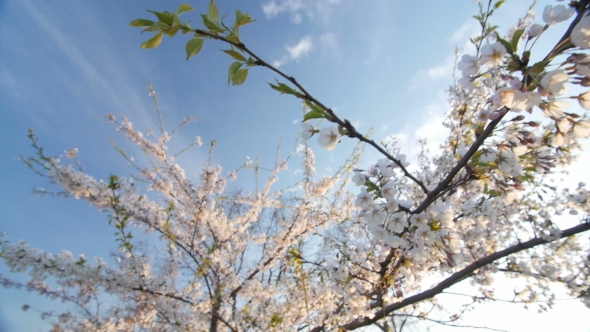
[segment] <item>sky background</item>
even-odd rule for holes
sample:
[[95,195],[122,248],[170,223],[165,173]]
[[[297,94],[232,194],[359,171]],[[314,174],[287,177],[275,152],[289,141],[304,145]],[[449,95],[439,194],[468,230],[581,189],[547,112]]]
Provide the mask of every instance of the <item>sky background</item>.
[[[273,92],[265,82],[274,82],[276,75],[263,68],[252,68],[245,84],[239,87],[227,87],[227,69],[233,60],[219,51],[227,45],[208,40],[200,54],[185,62],[184,46],[190,36],[164,37],[162,44],[155,50],[140,49],[139,44],[152,36],[126,25],[135,18],[153,19],[146,9],[174,11],[182,1],[76,1],[0,0],[0,88],[1,126],[0,181],[3,187],[0,197],[0,231],[8,232],[10,241],[27,240],[32,246],[55,253],[66,249],[89,258],[108,255],[116,245],[106,218],[82,202],[69,199],[32,196],[32,189],[38,187],[53,188],[46,179],[36,176],[16,158],[33,154],[27,138],[27,129],[33,129],[48,152],[56,154],[77,147],[84,170],[97,178],[105,178],[110,174],[127,175],[133,171],[112,147],[109,138],[113,138],[136,157],[140,156],[105,119],[106,112],[130,118],[136,128],[157,128],[157,119],[147,87],[151,82],[157,93],[166,127],[170,130],[191,114],[197,119],[171,141],[172,150],[180,150],[200,135],[205,144],[179,160],[189,174],[197,174],[207,157],[208,142],[215,139],[218,147],[213,161],[232,171],[247,158],[260,158],[262,166],[272,166],[280,137],[284,136],[283,155],[294,148],[302,113],[299,100]],[[471,18],[478,8],[472,0],[426,1],[392,0],[219,0],[219,11],[232,22],[236,8],[250,14],[257,22],[241,29],[241,39],[254,52],[298,80],[313,95],[365,133],[374,128],[374,138],[381,140],[392,134],[397,136],[403,151],[411,156],[418,151],[416,138],[428,137],[432,151],[447,136],[441,123],[447,110],[445,88],[451,84],[455,47],[466,48],[467,38],[477,32],[477,22]],[[566,301],[557,305],[553,312],[537,315],[535,309],[524,311],[508,305],[488,305],[466,315],[465,323],[519,331],[525,330],[552,331],[568,323],[571,331],[590,331],[586,317],[590,311],[576,301]],[[23,313],[20,308],[25,302],[41,309],[52,308],[56,304],[28,292],[0,288],[0,331],[47,331],[35,312]],[[314,137],[312,145],[318,160],[318,175],[329,174],[339,167],[355,143],[345,137],[335,151],[328,153],[317,145]],[[493,20],[505,32],[530,5],[529,1],[513,0],[506,3]],[[562,34],[566,24],[548,30],[534,49],[547,50]],[[208,0],[190,1],[197,11],[182,15],[200,28],[198,13],[206,12]],[[567,181],[590,181],[582,166],[578,167]],[[377,155],[369,150],[360,166],[377,161]],[[249,189],[252,185],[247,176],[235,184]],[[288,172],[293,178],[297,177],[299,165],[295,163]],[[553,0],[537,4],[537,14]],[[448,331],[435,325],[431,331]],[[6,267],[0,264],[0,273],[7,273]]]

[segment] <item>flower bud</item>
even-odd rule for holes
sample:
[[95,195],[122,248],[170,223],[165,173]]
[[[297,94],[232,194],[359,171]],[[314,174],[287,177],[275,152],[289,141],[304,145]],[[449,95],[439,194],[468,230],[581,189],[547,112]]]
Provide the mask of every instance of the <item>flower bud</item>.
[[536,23],[529,27],[529,32],[528,30],[529,36],[529,40],[538,36],[542,34],[544,30],[544,26]]

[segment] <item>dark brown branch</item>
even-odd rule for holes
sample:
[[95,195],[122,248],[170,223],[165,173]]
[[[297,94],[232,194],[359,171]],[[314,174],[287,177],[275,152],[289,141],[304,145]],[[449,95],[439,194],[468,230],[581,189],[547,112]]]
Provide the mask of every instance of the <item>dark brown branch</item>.
[[439,195],[443,191],[450,185],[454,178],[467,164],[471,158],[493,131],[507,113],[509,110],[505,107],[500,111],[502,112],[498,118],[490,122],[485,129],[457,164],[453,167],[449,173],[437,186],[434,190],[432,190],[417,208],[410,213],[412,214],[418,214],[424,211]]

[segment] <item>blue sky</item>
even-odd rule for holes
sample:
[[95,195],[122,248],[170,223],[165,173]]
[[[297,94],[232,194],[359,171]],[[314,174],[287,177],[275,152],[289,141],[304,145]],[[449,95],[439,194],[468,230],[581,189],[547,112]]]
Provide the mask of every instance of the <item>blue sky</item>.
[[[112,173],[126,176],[132,170],[111,146],[109,136],[117,139],[126,148],[132,149],[105,119],[106,112],[129,117],[137,128],[156,127],[157,119],[146,85],[154,84],[168,129],[174,128],[184,118],[194,114],[197,119],[173,139],[172,147],[179,150],[200,135],[205,143],[215,139],[218,147],[214,161],[230,171],[244,162],[246,157],[260,158],[263,165],[272,165],[280,135],[284,137],[284,152],[293,148],[301,117],[301,106],[297,100],[271,91],[265,82],[274,82],[276,75],[262,68],[253,68],[244,86],[228,88],[226,72],[232,60],[218,50],[228,47],[217,42],[207,41],[201,53],[187,62],[184,49],[188,36],[166,37],[158,49],[145,51],[138,46],[150,36],[126,25],[135,18],[151,18],[147,10],[174,10],[181,1],[87,1],[61,0],[57,3],[36,0],[2,1],[0,8],[0,103],[3,117],[0,138],[3,142],[0,156],[1,182],[4,188],[1,194],[0,231],[8,232],[10,241],[25,239],[33,246],[53,252],[67,249],[87,257],[106,256],[116,247],[105,217],[79,201],[33,196],[30,189],[37,187],[52,188],[45,179],[38,177],[17,160],[18,156],[32,154],[26,135],[28,127],[34,129],[47,151],[58,154],[73,147],[80,150],[79,157],[88,174],[103,178]],[[318,99],[355,124],[362,133],[374,127],[377,140],[396,133],[404,151],[410,154],[417,152],[415,141],[418,136],[431,138],[433,149],[445,134],[439,125],[447,108],[445,89],[451,82],[455,46],[462,47],[477,25],[471,17],[477,8],[471,0],[430,1],[426,10],[424,2],[379,0],[364,1],[342,0],[223,0],[218,3],[220,13],[231,19],[236,8],[248,13],[258,22],[242,28],[241,39],[256,53],[296,78]],[[32,294],[0,288],[0,330],[43,330],[35,313],[22,313],[20,307],[25,303],[49,309],[53,304]],[[320,174],[337,169],[355,143],[343,138],[342,145],[328,154],[315,145]],[[502,8],[495,20],[505,31],[530,5],[529,1],[512,0]],[[181,159],[188,172],[197,172],[206,157],[207,148],[202,148]],[[191,1],[197,12],[185,14],[198,27],[198,13],[206,11],[208,0]],[[573,310],[587,310],[573,304],[560,312],[544,316],[562,318]],[[555,41],[566,26],[549,29],[544,39]],[[552,0],[538,1],[537,14]],[[376,154],[368,152],[363,162],[376,161]],[[548,325],[539,320],[539,331]],[[247,187],[252,184],[244,180],[239,185]],[[542,39],[537,49],[546,48]],[[0,265],[0,273],[6,273],[6,268]],[[296,173],[297,164],[290,171]]]

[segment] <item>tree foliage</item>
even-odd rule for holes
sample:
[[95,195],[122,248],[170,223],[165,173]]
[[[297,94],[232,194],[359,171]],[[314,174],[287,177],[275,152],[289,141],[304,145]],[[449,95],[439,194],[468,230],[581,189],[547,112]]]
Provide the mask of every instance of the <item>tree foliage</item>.
[[[463,55],[456,65],[460,76],[449,90],[450,111],[444,123],[450,132],[445,144],[434,156],[422,151],[413,166],[395,143],[380,145],[307,91],[297,80],[258,57],[240,38],[240,29],[255,20],[237,9],[233,23],[224,22],[213,0],[201,16],[203,28],[193,28],[179,16],[195,9],[185,3],[173,12],[151,12],[156,20],[136,19],[129,25],[156,33],[140,47],[157,48],[166,36],[174,37],[178,31],[192,38],[186,44],[187,61],[198,54],[209,41],[223,42],[230,49],[221,50],[231,58],[227,84],[242,85],[253,67],[265,67],[278,75],[277,81],[269,84],[273,90],[300,99],[305,106],[300,147],[286,159],[278,158],[266,183],[256,192],[228,191],[225,184],[246,169],[260,169],[250,162],[226,175],[210,159],[197,180],[190,179],[165,146],[172,136],[162,128],[158,136],[141,134],[127,118],[108,117],[127,138],[143,149],[150,159],[149,167],[128,160],[137,170],[137,177],[161,196],[150,199],[132,179],[113,175],[102,182],[83,172],[73,150],[65,161],[44,152],[32,131],[29,136],[36,154],[23,160],[29,167],[58,184],[66,195],[81,199],[108,215],[121,251],[114,264],[73,257],[69,251],[54,255],[20,243],[1,242],[1,257],[13,271],[29,273],[31,281],[25,286],[41,294],[75,303],[79,308],[55,317],[55,327],[77,330],[231,331],[350,330],[370,325],[396,329],[395,319],[429,320],[432,308],[442,308],[435,297],[459,282],[470,280],[479,290],[473,301],[494,301],[494,277],[500,275],[525,281],[512,302],[553,304],[552,282],[564,283],[572,295],[590,304],[589,247],[579,236],[590,229],[590,196],[583,182],[574,188],[557,188],[549,184],[550,177],[568,170],[590,132],[590,91],[568,96],[568,89],[590,86],[590,59],[584,51],[590,47],[590,0],[545,7],[542,17],[545,25],[535,24],[532,9],[502,36],[488,21],[504,1],[481,1],[476,18],[482,32],[471,40],[477,53]],[[315,177],[315,156],[308,139],[317,135],[319,145],[329,150],[337,148],[341,139],[353,139],[359,143],[343,167],[331,177]],[[300,157],[305,172],[295,187],[272,189],[289,158]],[[537,54],[533,46],[543,32],[562,22],[570,26],[547,54]],[[161,250],[155,254],[135,245],[133,234],[138,229],[159,235]],[[383,156],[368,169],[359,169],[357,164],[363,147],[377,150]],[[116,297],[116,301],[96,312],[92,301],[103,293]],[[562,228],[558,216],[566,213],[578,221],[574,227]],[[567,98],[579,102],[582,108],[570,110]],[[3,286],[18,286],[17,282],[1,277]],[[457,322],[462,312],[456,312],[446,322]],[[349,194],[350,181],[361,189]],[[323,119],[328,126],[317,128],[317,119]],[[57,279],[57,287],[50,287],[49,278]]]

